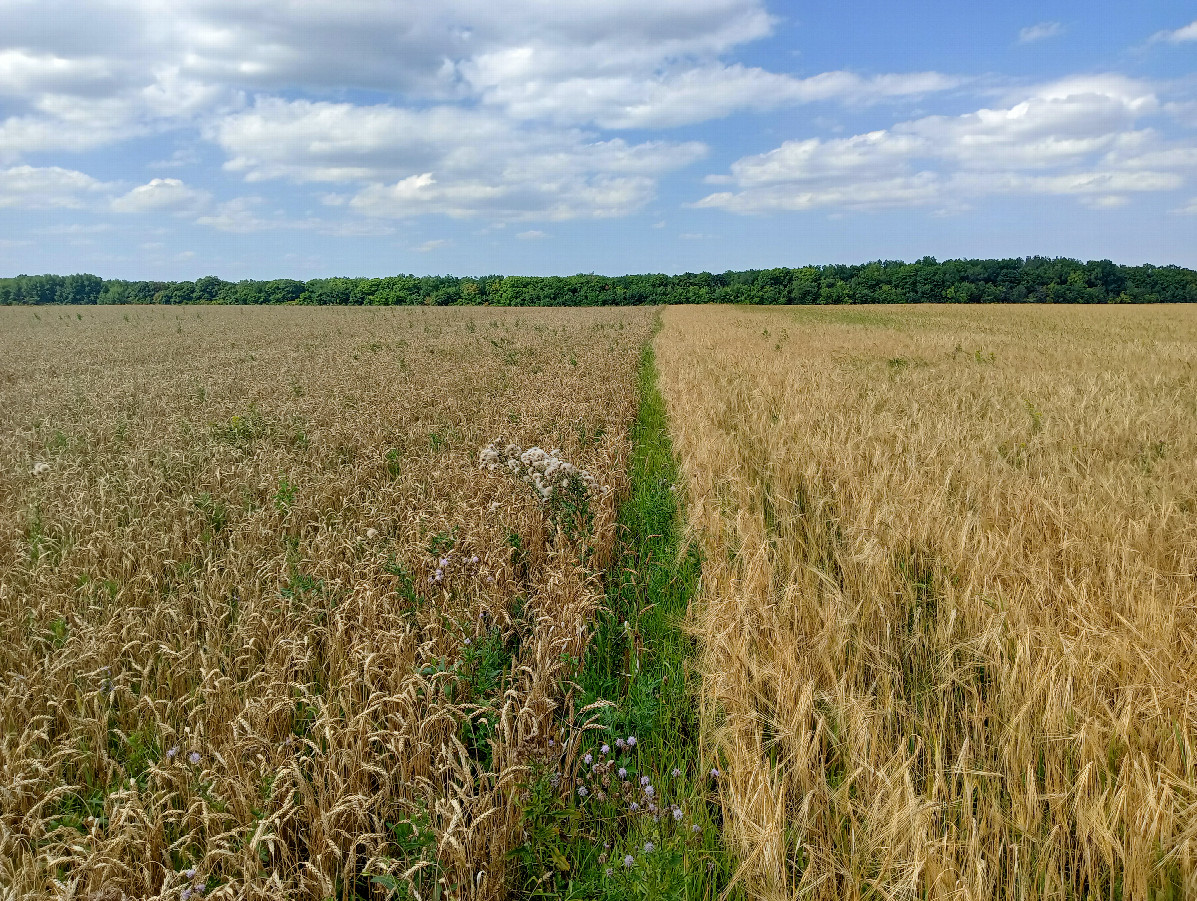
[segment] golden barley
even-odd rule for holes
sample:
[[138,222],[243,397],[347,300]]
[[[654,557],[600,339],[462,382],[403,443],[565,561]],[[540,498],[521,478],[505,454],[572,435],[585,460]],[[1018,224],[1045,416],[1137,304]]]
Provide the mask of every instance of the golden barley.
[[705,730],[719,755],[727,837],[742,858],[741,883],[757,898],[1000,898],[1197,896],[1197,311],[1187,308],[869,308],[814,309],[668,308],[655,346],[697,538],[705,548],[703,595],[693,621],[700,640]]

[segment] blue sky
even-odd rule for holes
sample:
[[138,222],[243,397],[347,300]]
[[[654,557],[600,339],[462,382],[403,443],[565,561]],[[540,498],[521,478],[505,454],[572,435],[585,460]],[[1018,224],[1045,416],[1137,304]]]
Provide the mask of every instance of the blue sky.
[[505,0],[269,0],[0,0],[0,274],[89,271],[108,277],[175,279],[215,274],[228,279],[417,273],[681,272],[923,257],[1056,255],[1197,266],[1197,4],[768,2],[761,0]]

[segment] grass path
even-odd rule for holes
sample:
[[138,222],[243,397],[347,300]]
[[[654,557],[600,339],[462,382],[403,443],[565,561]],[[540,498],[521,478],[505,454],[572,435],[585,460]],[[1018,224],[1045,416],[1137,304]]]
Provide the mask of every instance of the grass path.
[[678,474],[651,346],[645,348],[640,371],[640,406],[633,428],[629,495],[620,508],[617,555],[607,575],[607,600],[577,679],[579,710],[606,700],[610,705],[591,709],[592,722],[561,747],[556,768],[547,768],[532,790],[526,815],[527,839],[519,851],[523,897],[714,899],[728,882],[732,866],[722,847],[717,775],[699,745],[697,685],[689,667],[695,644],[683,626],[702,569],[698,553],[682,544],[683,529],[675,485]]

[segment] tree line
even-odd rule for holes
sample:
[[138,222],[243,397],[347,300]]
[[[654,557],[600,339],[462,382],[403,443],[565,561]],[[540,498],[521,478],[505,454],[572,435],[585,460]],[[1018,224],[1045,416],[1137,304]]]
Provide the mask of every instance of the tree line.
[[1064,258],[1035,257],[988,260],[946,260],[926,257],[916,262],[885,261],[740,271],[608,276],[589,274],[542,277],[496,275],[477,277],[399,275],[379,278],[326,278],[301,281],[289,279],[226,281],[211,275],[194,281],[132,281],[88,275],[23,275],[0,279],[0,305],[51,304],[253,304],[583,306],[694,303],[823,304],[948,302],[953,303],[1128,303],[1197,302],[1197,272],[1177,266],[1124,266],[1106,260],[1085,262]]

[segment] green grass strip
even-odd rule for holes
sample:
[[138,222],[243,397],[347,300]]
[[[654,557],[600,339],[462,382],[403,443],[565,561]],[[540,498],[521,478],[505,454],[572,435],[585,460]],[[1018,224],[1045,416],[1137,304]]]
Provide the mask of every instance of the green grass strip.
[[683,547],[683,525],[674,488],[678,475],[651,345],[647,345],[640,361],[640,407],[632,432],[629,495],[620,508],[617,556],[607,575],[606,611],[599,618],[577,681],[582,694],[578,708],[599,699],[614,702],[599,715],[603,728],[584,732],[577,748],[563,749],[560,766],[534,781],[525,813],[526,839],[517,852],[519,875],[514,894],[527,898],[648,898],[715,899],[731,880],[732,863],[721,843],[717,778],[703,762],[698,739],[697,683],[686,667],[695,645],[682,623],[702,570],[697,550]]

